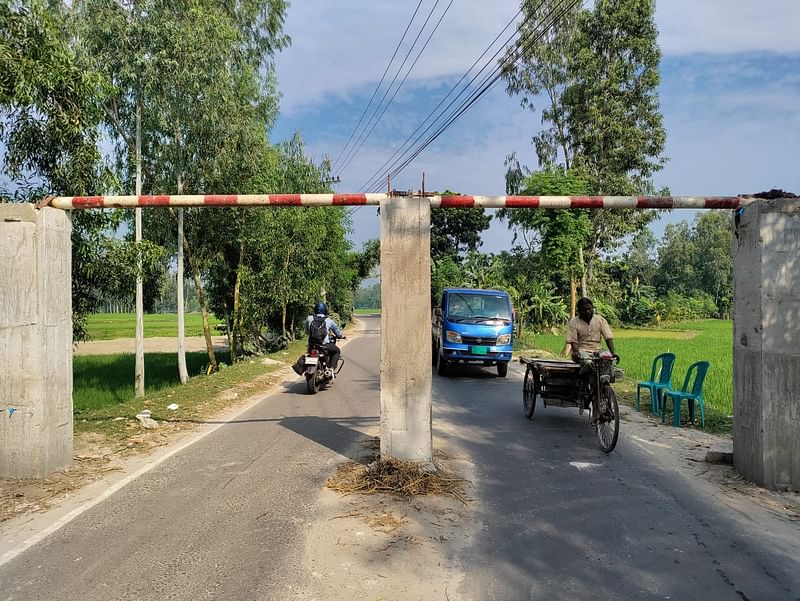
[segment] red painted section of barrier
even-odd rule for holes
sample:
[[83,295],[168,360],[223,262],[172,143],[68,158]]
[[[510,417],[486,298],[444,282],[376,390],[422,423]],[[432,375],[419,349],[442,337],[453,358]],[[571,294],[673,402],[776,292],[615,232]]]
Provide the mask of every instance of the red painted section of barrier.
[[637,208],[659,208],[664,209],[673,208],[674,204],[674,200],[672,196],[662,197],[640,197],[637,198]]
[[539,196],[506,196],[505,206],[508,208],[536,208],[540,205]]
[[210,206],[233,206],[238,204],[238,195],[204,195],[203,199],[205,205]]
[[332,202],[333,205],[366,205],[367,199],[365,194],[334,194]]
[[443,208],[470,208],[474,207],[475,201],[473,196],[442,196],[440,207]]
[[76,209],[93,208],[100,208],[104,207],[104,196],[89,196],[87,197],[73,197],[72,202],[72,207]]
[[740,203],[740,199],[735,197],[706,197],[705,202],[705,208],[712,209],[735,209],[739,207]]
[[604,204],[604,200],[602,197],[580,196],[572,196],[570,199],[570,208],[603,208]]
[[139,205],[143,207],[154,206],[169,206],[171,197],[168,195],[152,195],[148,196],[139,196]]
[[284,206],[302,206],[301,195],[297,194],[273,194],[269,195],[269,205]]

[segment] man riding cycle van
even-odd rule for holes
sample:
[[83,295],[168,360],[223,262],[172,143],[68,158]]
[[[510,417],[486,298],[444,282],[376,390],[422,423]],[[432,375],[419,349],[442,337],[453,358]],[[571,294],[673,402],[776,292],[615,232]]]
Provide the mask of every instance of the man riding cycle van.
[[604,338],[609,351],[616,356],[612,331],[606,319],[600,315],[594,313],[593,304],[590,298],[583,297],[577,301],[577,311],[578,315],[569,321],[567,330],[566,341],[569,346],[572,360],[581,365],[581,376],[591,369],[592,362],[591,358],[592,353],[600,352]]
[[306,322],[306,331],[309,337],[309,344],[313,344],[322,348],[328,353],[329,359],[329,365],[332,371],[335,372],[340,356],[340,350],[330,338],[329,332],[332,331],[337,338],[343,338],[344,336],[342,331],[339,327],[328,315],[328,308],[326,303],[322,302],[317,302],[314,307],[314,314],[307,317]]

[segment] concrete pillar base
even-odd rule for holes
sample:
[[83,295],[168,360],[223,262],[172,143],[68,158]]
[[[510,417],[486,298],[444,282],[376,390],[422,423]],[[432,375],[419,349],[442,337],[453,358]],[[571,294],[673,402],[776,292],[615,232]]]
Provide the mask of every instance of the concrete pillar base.
[[72,385],[71,224],[65,211],[49,208],[38,211],[28,204],[0,204],[0,366],[0,478],[40,478],[71,465],[73,448]]
[[800,199],[777,199],[754,202],[738,213],[734,251],[734,448],[733,459],[736,470],[747,479],[770,489],[800,489]]
[[382,456],[432,464],[431,403],[431,321],[430,294],[430,205],[428,199],[412,198],[393,198],[381,204],[381,361],[380,365],[381,393],[381,410],[380,449]]

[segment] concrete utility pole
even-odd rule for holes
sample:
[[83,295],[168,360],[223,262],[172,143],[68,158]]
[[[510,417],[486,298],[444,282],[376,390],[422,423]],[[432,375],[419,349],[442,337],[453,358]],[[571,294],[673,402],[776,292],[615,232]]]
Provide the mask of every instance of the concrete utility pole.
[[734,464],[737,471],[747,479],[772,489],[800,489],[800,348],[797,343],[800,338],[800,199],[760,200],[737,211],[734,245],[734,315],[733,357],[734,415]]
[[380,445],[381,455],[406,460],[420,461],[432,465],[430,332],[431,322],[430,293],[430,204],[428,199],[403,197],[384,200],[381,205],[381,331],[380,400],[381,404]]
[[71,223],[66,212],[48,207],[38,211],[30,204],[0,204],[0,364],[3,368],[0,372],[0,478],[38,478],[71,466],[73,447],[71,256]]

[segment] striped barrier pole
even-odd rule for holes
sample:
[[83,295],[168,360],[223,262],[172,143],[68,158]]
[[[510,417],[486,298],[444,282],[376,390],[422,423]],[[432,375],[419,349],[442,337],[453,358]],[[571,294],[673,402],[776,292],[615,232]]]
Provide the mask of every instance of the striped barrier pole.
[[[39,205],[68,210],[112,208],[163,207],[223,207],[230,206],[247,207],[270,206],[355,206],[378,205],[399,195],[381,194],[278,194],[256,195],[169,195],[147,196],[91,196],[49,197]],[[524,208],[561,209],[565,208],[652,209],[736,209],[757,199],[743,196],[536,196],[446,196],[432,195],[427,197],[434,208]]]

